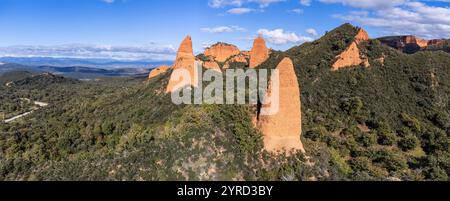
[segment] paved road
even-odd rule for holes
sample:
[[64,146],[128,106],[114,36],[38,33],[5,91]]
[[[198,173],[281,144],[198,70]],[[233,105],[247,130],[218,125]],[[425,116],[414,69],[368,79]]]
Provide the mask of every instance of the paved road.
[[[13,121],[26,116],[30,114],[34,111],[37,109],[30,111],[13,117],[5,120],[2,122],[7,123],[9,123]],[[48,103],[41,102],[35,101],[34,100],[34,104],[41,107],[45,107],[48,106]]]

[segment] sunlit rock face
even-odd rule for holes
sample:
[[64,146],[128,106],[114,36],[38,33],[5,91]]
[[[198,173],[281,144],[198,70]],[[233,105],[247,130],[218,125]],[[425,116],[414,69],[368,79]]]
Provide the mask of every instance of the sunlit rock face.
[[250,68],[254,68],[258,66],[264,62],[269,58],[270,54],[270,50],[267,48],[265,40],[260,36],[254,40],[253,46],[249,54],[250,58],[250,62],[249,66]]
[[366,67],[370,66],[368,59],[364,57],[364,56],[360,54],[360,49],[357,47],[360,42],[369,40],[369,38],[368,34],[365,30],[361,29],[360,28],[358,32],[355,36],[354,39],[350,45],[346,48],[347,49],[335,58],[337,58],[336,62],[332,65],[332,70],[336,71],[342,68],[346,68],[354,66],[358,66],[362,65]]
[[[192,40],[190,36],[187,36],[183,41],[180,46],[178,50],[176,59],[173,67],[174,71],[172,73],[171,77],[167,86],[166,91],[168,93],[175,91],[184,86],[197,86],[196,73],[196,67],[200,65],[201,67],[201,63],[197,62],[193,53]],[[179,74],[177,74],[181,72],[186,72],[190,76],[191,80],[179,79]],[[182,69],[186,71],[177,71],[177,69]]]
[[148,78],[150,79],[159,75],[167,72],[171,67],[171,66],[164,65],[159,67],[158,67],[154,69],[149,73],[149,77]]
[[174,65],[174,69],[182,67],[183,68],[188,68],[193,66],[194,65],[195,57],[193,53],[192,42],[191,37],[189,36],[187,36],[183,41],[180,46],[178,50],[176,59]]
[[221,71],[220,67],[218,63],[214,61],[206,61],[202,62],[204,68],[209,69],[215,70],[221,72]]
[[270,99],[271,96],[276,94],[280,95],[278,101],[273,101],[267,104],[263,104],[259,110],[257,125],[263,134],[264,138],[264,146],[267,151],[274,152],[281,152],[294,150],[304,152],[304,148],[300,138],[302,130],[300,88],[294,68],[292,60],[288,58],[284,58],[277,67],[279,71],[279,88],[274,87],[275,77],[271,78],[265,99]]
[[435,48],[440,46],[444,44],[445,40],[441,39],[436,39],[428,40],[424,39],[411,35],[407,35],[403,36],[392,36],[380,38],[379,39],[382,43],[391,47],[410,54],[415,53],[419,51],[428,49],[429,48]]
[[218,43],[210,47],[205,50],[204,55],[213,59],[214,61],[223,63],[224,62],[232,56],[240,54],[240,51],[236,46],[224,43]]

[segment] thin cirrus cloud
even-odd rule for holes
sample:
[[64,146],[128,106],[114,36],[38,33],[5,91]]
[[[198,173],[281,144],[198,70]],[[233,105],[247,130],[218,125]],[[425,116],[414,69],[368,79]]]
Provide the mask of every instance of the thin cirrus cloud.
[[0,57],[43,57],[66,58],[102,59],[131,60],[149,60],[160,61],[173,59],[176,53],[176,49],[171,45],[162,45],[154,43],[140,46],[121,46],[99,45],[89,45],[75,44],[65,45],[43,46],[18,46],[0,47]]
[[209,0],[208,5],[213,8],[218,8],[230,6],[239,7],[243,6],[244,4],[255,3],[253,4],[258,4],[260,8],[263,8],[269,6],[270,4],[277,3],[285,1],[286,0]]
[[303,9],[295,8],[297,9],[293,9],[287,10],[287,12],[292,13],[299,14],[303,14],[304,10]]
[[299,35],[293,32],[289,32],[282,29],[276,29],[272,30],[266,29],[258,29],[258,34],[263,36],[269,43],[276,45],[294,44],[298,44],[311,41],[313,40],[313,38],[306,36]]
[[256,10],[257,9],[247,8],[233,8],[226,11],[228,12],[226,13],[236,15],[240,15],[248,13],[255,12]]
[[101,0],[102,2],[109,3],[114,3],[116,1],[114,0]]
[[246,31],[246,29],[238,26],[216,26],[218,27],[205,28],[201,28],[202,33],[203,32],[212,33],[225,33],[238,32],[242,32]]

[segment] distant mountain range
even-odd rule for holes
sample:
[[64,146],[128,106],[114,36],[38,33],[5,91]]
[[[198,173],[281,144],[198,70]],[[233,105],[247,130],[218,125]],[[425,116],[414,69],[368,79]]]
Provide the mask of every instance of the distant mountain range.
[[24,71],[34,73],[42,73],[47,72],[68,77],[79,79],[93,79],[103,77],[136,77],[147,76],[151,68],[102,68],[94,67],[74,66],[62,67],[45,65],[41,66],[31,66],[13,63],[0,63],[0,75],[11,72],[20,71]]
[[94,68],[146,68],[151,69],[161,65],[170,64],[170,61],[158,61],[136,60],[131,60],[129,61],[125,60],[103,59],[95,59],[73,58],[64,58],[42,57],[0,57],[0,63],[13,63],[25,65],[30,66],[80,66]]

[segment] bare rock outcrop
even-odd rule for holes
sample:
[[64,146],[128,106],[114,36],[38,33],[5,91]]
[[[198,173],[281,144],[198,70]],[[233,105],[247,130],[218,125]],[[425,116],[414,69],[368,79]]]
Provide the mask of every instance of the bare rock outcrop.
[[211,69],[219,71],[221,71],[220,67],[218,63],[214,61],[204,61],[203,63],[203,67],[207,69]]
[[332,69],[333,70],[340,70],[338,69],[354,66],[358,66],[362,64],[366,67],[369,67],[370,65],[367,58],[363,59],[361,57],[360,51],[358,47],[356,42],[352,42],[348,48],[343,52],[341,54],[337,56],[337,61],[333,64]]
[[183,41],[180,46],[178,50],[176,59],[173,68],[175,70],[180,69],[184,69],[188,71],[191,78],[191,79],[189,83],[185,80],[178,80],[178,77],[174,76],[174,71],[172,74],[168,84],[166,90],[167,93],[172,92],[178,89],[176,86],[178,86],[183,85],[183,86],[187,85],[196,86],[197,81],[194,78],[196,77],[196,73],[195,68],[196,68],[198,64],[193,53],[192,42],[191,36],[187,36]]
[[227,60],[223,67],[225,69],[229,68],[231,63],[244,63],[247,67],[249,63],[248,59],[249,61],[249,56],[241,53],[239,54],[234,56]]
[[368,32],[361,28],[357,31],[359,32],[355,35],[355,40],[358,41],[367,41],[369,40],[369,36]]
[[444,44],[445,42],[445,40],[441,39],[433,39],[428,41],[428,46],[439,46]]
[[249,54],[250,60],[249,68],[254,68],[266,61],[269,58],[270,54],[270,50],[267,48],[265,40],[260,36],[258,36],[254,41],[253,46]]
[[361,29],[359,29],[357,34],[355,36],[353,41],[349,46],[349,47],[336,57],[337,61],[332,65],[332,70],[335,71],[340,69],[349,67],[354,66],[364,65],[365,67],[369,67],[370,65],[368,59],[369,58],[364,58],[364,56],[360,54],[360,51],[358,47],[358,44],[363,41],[367,41],[369,38],[368,34],[365,30]]
[[171,67],[171,66],[164,65],[159,67],[158,67],[154,69],[149,73],[149,77],[148,78],[150,79],[159,75],[167,72]]
[[[290,58],[284,58],[277,67],[279,71],[279,86],[278,91],[279,97],[279,101],[272,101],[268,104],[262,105],[261,109],[275,114],[265,115],[262,113],[258,116],[257,125],[263,134],[264,136],[264,145],[265,149],[272,152],[283,151],[297,150],[304,152],[304,148],[300,138],[302,130],[301,108],[300,91],[299,85],[292,61]],[[273,85],[273,81],[274,77],[272,77],[269,86],[267,94],[265,98],[269,98],[277,89]]]
[[240,50],[236,46],[224,43],[218,43],[210,47],[205,50],[204,55],[211,58],[215,61],[220,62],[224,62],[229,58],[235,55],[236,55],[240,54]]

